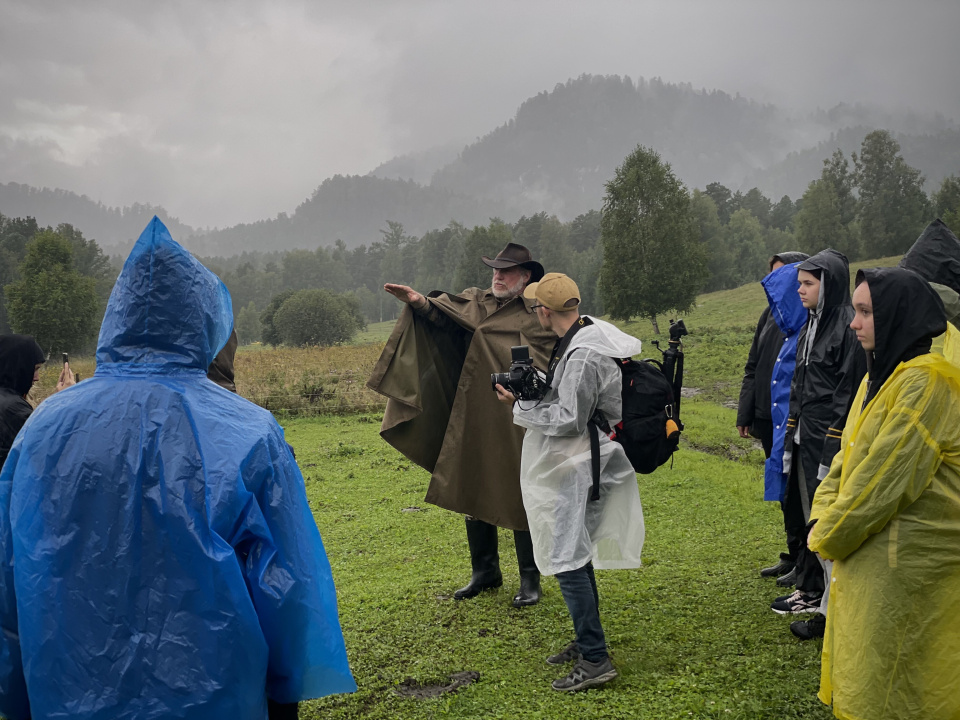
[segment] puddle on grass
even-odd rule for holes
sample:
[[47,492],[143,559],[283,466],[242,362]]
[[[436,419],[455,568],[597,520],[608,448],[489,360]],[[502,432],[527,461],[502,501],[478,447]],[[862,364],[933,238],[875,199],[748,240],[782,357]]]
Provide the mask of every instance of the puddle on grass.
[[444,694],[456,691],[479,680],[480,674],[475,671],[462,671],[450,675],[448,684],[444,685],[434,684],[421,684],[409,676],[394,689],[399,696],[419,699],[437,697]]

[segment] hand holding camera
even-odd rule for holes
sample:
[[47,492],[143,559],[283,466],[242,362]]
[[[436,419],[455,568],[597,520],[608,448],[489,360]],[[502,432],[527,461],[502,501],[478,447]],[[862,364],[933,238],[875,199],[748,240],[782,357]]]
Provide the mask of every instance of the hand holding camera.
[[[506,372],[491,374],[491,387],[497,391],[501,400],[511,402],[515,399],[520,400],[541,400],[549,387],[544,377],[533,365],[528,346],[513,346],[511,349],[512,363]],[[511,397],[507,398],[504,392],[508,392]]]

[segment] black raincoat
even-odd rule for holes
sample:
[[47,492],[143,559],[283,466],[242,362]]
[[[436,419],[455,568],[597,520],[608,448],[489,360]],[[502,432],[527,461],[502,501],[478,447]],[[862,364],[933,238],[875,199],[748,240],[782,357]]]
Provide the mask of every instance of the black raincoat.
[[808,320],[798,339],[796,365],[791,386],[790,415],[788,421],[788,436],[798,448],[791,459],[791,467],[798,462],[805,483],[804,517],[809,515],[809,504],[819,483],[818,474],[821,466],[828,466],[839,449],[841,432],[854,395],[866,371],[865,355],[855,333],[849,326],[854,314],[850,299],[848,262],[844,254],[827,248],[799,265],[798,270],[820,271],[821,291],[817,310],[810,311]]
[[32,408],[24,397],[29,391],[32,384],[36,365],[43,363],[45,359],[42,350],[32,337],[13,334],[0,337],[0,467],[2,467],[16,436],[32,412]]

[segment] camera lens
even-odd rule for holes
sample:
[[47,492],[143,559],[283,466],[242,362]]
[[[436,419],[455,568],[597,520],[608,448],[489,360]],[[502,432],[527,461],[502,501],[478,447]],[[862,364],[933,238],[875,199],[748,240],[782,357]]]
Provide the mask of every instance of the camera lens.
[[510,377],[509,373],[495,373],[491,375],[491,386],[494,390],[498,384],[507,387],[509,382]]

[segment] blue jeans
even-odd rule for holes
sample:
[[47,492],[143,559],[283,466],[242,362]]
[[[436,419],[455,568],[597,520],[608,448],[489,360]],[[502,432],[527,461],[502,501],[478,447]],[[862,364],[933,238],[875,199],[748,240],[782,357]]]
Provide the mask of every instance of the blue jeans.
[[600,662],[608,656],[607,648],[599,614],[599,597],[592,563],[588,563],[577,570],[560,573],[556,575],[564,600],[573,621],[578,647],[583,658],[592,663]]

